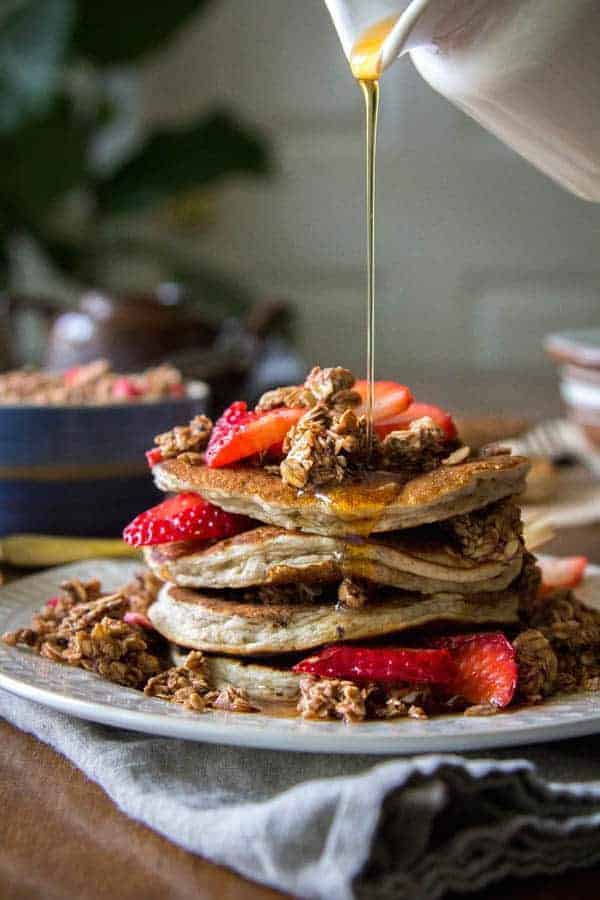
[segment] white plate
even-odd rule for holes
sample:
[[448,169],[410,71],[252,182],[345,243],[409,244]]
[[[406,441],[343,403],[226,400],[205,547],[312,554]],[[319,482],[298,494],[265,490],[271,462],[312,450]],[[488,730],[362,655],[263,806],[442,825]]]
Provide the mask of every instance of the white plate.
[[[21,696],[84,719],[147,733],[190,740],[274,749],[314,752],[393,754],[470,750],[557,740],[600,732],[600,694],[581,694],[555,699],[542,705],[486,717],[443,716],[424,721],[403,719],[392,722],[369,722],[353,726],[335,722],[316,722],[259,715],[210,712],[199,714],[186,711],[177,705],[145,697],[142,693],[112,684],[88,672],[50,662],[25,649],[10,648],[0,642],[0,687]],[[26,625],[32,612],[55,593],[59,582],[67,578],[101,578],[105,589],[112,589],[125,582],[140,565],[135,563],[104,561],[73,564],[22,579],[0,589],[0,633]],[[600,567],[593,567],[580,594],[588,602],[600,608]]]

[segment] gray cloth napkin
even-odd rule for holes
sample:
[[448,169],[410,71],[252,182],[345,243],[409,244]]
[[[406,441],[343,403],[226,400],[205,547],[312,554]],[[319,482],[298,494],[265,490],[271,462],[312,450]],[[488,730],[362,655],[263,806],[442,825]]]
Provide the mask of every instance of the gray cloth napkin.
[[54,747],[98,783],[123,811],[189,851],[232,868],[243,875],[301,897],[334,900],[393,898],[397,900],[434,900],[449,891],[473,891],[503,877],[556,872],[600,862],[600,737],[484,756],[431,755],[382,761],[377,757],[290,753],[252,750],[153,737],[84,722],[0,691],[0,713],[10,722]]

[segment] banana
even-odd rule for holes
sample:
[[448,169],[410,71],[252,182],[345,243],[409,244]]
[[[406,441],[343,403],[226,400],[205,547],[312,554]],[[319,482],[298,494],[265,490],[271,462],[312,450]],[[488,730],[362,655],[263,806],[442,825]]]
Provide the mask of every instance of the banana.
[[103,538],[77,538],[65,536],[52,536],[32,534],[17,534],[0,539],[0,562],[17,567],[45,567],[99,557],[135,558],[140,556],[138,551],[124,543],[121,539]]

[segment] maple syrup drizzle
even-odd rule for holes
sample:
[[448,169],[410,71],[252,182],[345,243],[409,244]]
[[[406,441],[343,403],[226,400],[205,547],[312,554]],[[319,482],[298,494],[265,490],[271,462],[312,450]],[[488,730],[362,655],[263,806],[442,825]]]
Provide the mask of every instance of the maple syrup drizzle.
[[394,15],[380,20],[367,28],[359,37],[352,48],[350,55],[350,65],[353,76],[360,81],[371,81],[378,80],[381,74],[381,56],[383,43],[398,21],[400,15]]
[[366,199],[367,221],[367,350],[366,354],[367,382],[367,445],[370,455],[373,445],[373,426],[375,363],[375,192],[376,146],[379,104],[379,84],[377,80],[370,81],[360,80],[360,84],[365,100],[366,128]]
[[[370,456],[373,444],[373,421],[375,377],[375,216],[376,150],[380,93],[379,82],[382,44],[396,22],[398,17],[390,17],[367,29],[351,49],[350,62],[352,73],[359,83],[365,102],[367,277],[367,337],[366,358],[367,396],[366,401],[367,439]],[[347,522],[353,534],[359,537],[366,537],[374,531],[385,509],[401,492],[401,483],[393,474],[366,470],[360,479],[349,483],[316,490],[314,493],[318,499],[327,504],[335,516]],[[342,570],[346,561],[361,556],[360,544],[349,536],[344,543],[343,550],[336,555]]]
[[373,424],[375,381],[375,199],[376,177],[376,150],[380,93],[379,86],[379,78],[381,71],[381,52],[383,43],[397,21],[398,16],[392,16],[370,26],[358,39],[352,49],[350,56],[350,64],[352,73],[359,83],[363,94],[365,105],[366,171],[367,277],[367,336],[366,359],[367,394],[366,410],[367,424],[367,444],[370,454],[373,444]]
[[[328,506],[334,515],[352,527],[352,534],[362,537],[368,537],[376,528],[386,508],[393,503],[403,490],[406,479],[399,473],[372,470],[364,472],[356,481],[315,489],[314,496]],[[352,553],[353,543],[351,539],[347,540],[348,552]]]

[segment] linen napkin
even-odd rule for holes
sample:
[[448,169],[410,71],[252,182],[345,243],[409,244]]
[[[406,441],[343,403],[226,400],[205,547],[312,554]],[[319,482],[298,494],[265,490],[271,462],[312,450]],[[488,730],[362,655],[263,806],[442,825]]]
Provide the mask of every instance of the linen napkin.
[[278,752],[211,745],[147,736],[82,721],[0,691],[0,713],[10,722],[54,747],[100,785],[123,812],[188,850],[251,878],[301,897],[334,900],[435,900],[449,891],[473,891],[503,877],[559,872],[571,867],[600,863],[600,737],[478,756],[432,755],[384,760],[374,757]]

